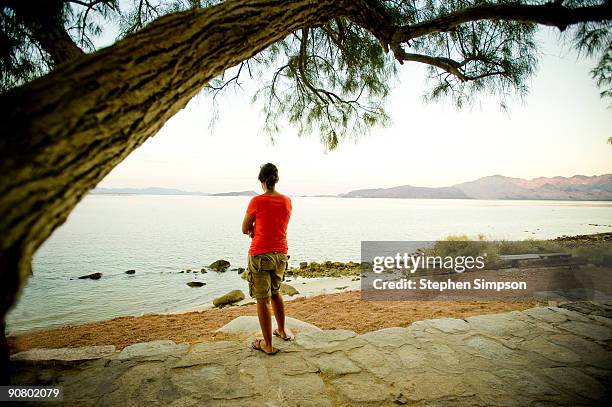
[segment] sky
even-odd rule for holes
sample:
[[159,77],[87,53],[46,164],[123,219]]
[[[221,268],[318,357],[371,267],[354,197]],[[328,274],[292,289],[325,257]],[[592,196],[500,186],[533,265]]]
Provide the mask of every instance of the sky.
[[279,192],[297,195],[336,194],[356,189],[406,185],[435,187],[451,185],[495,174],[529,179],[542,176],[599,175],[612,172],[612,147],[605,142],[612,134],[612,100],[602,100],[589,73],[595,62],[576,57],[576,53],[561,45],[555,31],[546,28],[539,36],[543,54],[539,70],[529,83],[531,91],[524,100],[510,103],[508,112],[501,111],[498,100],[485,99],[472,108],[458,110],[448,101],[425,104],[421,96],[426,88],[424,66],[417,63],[407,63],[399,67],[399,80],[393,87],[387,107],[392,121],[388,128],[375,128],[356,142],[346,141],[333,151],[327,152],[316,135],[299,138],[295,129],[288,127],[272,141],[262,130],[263,120],[260,105],[252,104],[247,82],[245,92],[231,93],[219,99],[219,117],[212,129],[209,125],[213,110],[211,99],[203,95],[196,96],[184,109],[169,120],[156,136],[148,140],[112,171],[98,186],[108,188],[133,187],[163,187],[210,193],[249,190],[259,191],[258,172],[260,164],[272,162],[278,166],[280,175]]

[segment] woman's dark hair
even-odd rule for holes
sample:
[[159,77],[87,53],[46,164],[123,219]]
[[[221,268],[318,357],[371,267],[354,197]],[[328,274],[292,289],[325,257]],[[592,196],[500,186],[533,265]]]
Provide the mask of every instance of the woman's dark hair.
[[260,167],[260,171],[258,176],[258,180],[266,185],[268,189],[274,189],[275,184],[279,181],[278,173],[278,169],[274,164],[270,163],[266,163]]

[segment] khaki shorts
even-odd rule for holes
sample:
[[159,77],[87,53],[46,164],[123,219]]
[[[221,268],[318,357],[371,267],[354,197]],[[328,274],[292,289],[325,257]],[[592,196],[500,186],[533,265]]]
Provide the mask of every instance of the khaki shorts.
[[248,255],[247,276],[247,280],[249,283],[249,290],[251,298],[259,299],[268,297],[279,292],[281,283],[284,279],[284,273],[287,267],[287,262],[288,258],[286,254],[280,253],[270,252],[268,253],[253,255]]

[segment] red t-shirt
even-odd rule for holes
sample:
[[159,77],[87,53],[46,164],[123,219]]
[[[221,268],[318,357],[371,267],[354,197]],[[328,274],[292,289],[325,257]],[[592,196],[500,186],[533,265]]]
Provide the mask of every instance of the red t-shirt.
[[286,233],[287,227],[291,213],[292,207],[289,197],[282,195],[270,195],[262,194],[252,198],[247,208],[247,214],[251,215],[255,217],[254,228],[254,235],[248,253],[253,255],[271,252],[287,253],[288,248],[287,244]]

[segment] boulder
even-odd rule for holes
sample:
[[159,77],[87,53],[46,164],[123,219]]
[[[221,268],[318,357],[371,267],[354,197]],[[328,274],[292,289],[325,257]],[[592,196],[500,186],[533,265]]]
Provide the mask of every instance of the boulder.
[[129,270],[125,271],[125,274],[131,275],[135,274],[135,270],[131,269],[133,270]]
[[78,277],[80,279],[88,279],[97,280],[101,278],[103,273],[97,272],[95,273],[94,273]]
[[209,268],[214,270],[218,272],[225,272],[230,266],[230,262],[226,260],[221,259],[212,263],[209,267]]
[[187,269],[186,272],[187,273],[191,273],[191,269]]
[[205,285],[207,283],[202,282],[192,281],[191,282],[187,282],[186,284],[191,287],[201,287]]
[[288,284],[284,283],[281,283],[280,289],[280,293],[283,295],[293,296],[299,294],[299,291],[292,286]]
[[178,273],[184,273],[186,271],[182,270]]
[[242,274],[245,270],[244,268],[240,267],[237,269],[238,274]]
[[200,271],[200,273],[205,274],[203,273],[207,273],[206,269],[204,268],[203,267]]
[[300,262],[299,265],[300,269],[306,269],[308,266],[308,262]]
[[242,300],[245,298],[245,294],[240,290],[233,290],[219,297],[218,297],[213,300],[213,305],[217,307],[221,307],[225,305],[231,304]]
[[[261,330],[257,316],[239,316],[217,330],[216,332],[226,333],[230,334],[251,333],[260,333]],[[321,329],[313,325],[303,321],[289,317],[286,317],[286,326],[290,328],[295,334],[297,330],[300,332],[313,331],[321,331]],[[273,329],[275,329],[277,325],[274,317],[272,320]]]

